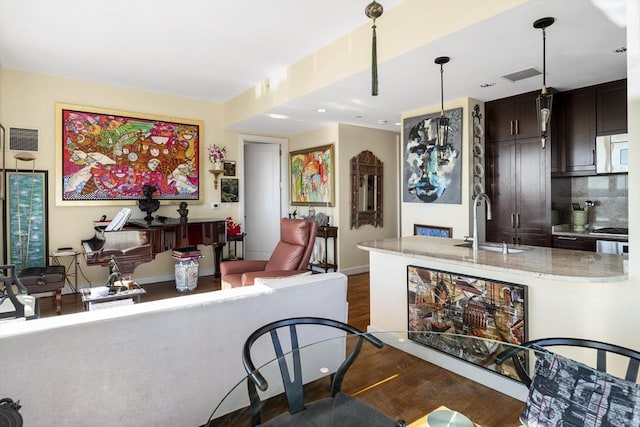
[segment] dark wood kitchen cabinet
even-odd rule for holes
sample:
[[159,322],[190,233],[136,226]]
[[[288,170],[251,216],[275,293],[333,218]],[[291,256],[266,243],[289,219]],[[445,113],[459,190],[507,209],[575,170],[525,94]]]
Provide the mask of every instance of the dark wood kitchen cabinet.
[[587,237],[579,236],[553,235],[553,247],[557,248],[579,250],[587,251],[596,252],[596,239]]
[[485,118],[486,140],[491,142],[538,137],[536,99],[539,91],[535,91],[485,103]]
[[492,219],[486,222],[486,239],[490,241],[541,246],[551,246],[550,225],[550,151],[541,149],[539,137],[521,140],[503,141],[488,143],[487,158],[487,189],[492,205]]
[[485,103],[486,116],[487,154],[486,189],[492,204],[492,220],[486,222],[486,238],[490,241],[543,246],[551,246],[550,225],[550,167],[551,155],[550,150],[542,150],[537,124],[536,99],[539,92],[536,91]]
[[627,132],[627,85],[625,79],[559,93],[554,98],[552,134],[552,176],[590,176],[596,174],[596,136]]
[[564,132],[557,141],[564,146],[564,172],[572,176],[583,175],[595,175],[595,147],[596,125],[596,88],[592,86],[561,93],[561,104],[562,108],[558,111],[561,115],[562,128]]
[[596,86],[596,106],[597,112],[596,131],[597,135],[607,135],[621,133],[627,133],[627,80],[625,79],[603,84]]

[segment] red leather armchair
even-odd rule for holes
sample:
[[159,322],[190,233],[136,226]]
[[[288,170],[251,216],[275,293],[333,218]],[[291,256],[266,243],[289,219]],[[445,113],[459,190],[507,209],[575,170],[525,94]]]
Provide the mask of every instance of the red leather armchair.
[[316,221],[296,219],[281,218],[281,237],[269,260],[242,260],[222,262],[220,266],[221,274],[222,289],[253,285],[255,277],[282,277],[304,273],[308,270],[308,265],[313,249],[318,227]]

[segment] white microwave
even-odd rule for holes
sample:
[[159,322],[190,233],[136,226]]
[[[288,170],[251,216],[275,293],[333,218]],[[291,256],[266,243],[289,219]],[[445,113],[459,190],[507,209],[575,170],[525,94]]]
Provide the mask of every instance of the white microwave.
[[628,134],[619,134],[613,135],[600,136],[596,138],[596,173],[600,174],[613,173],[628,173]]

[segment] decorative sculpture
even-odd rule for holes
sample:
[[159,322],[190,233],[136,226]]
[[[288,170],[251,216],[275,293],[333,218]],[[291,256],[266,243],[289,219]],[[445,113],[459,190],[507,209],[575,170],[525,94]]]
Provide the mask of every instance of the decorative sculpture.
[[188,205],[187,202],[183,201],[184,202],[180,202],[179,207],[177,210],[180,216],[180,222],[187,222],[188,220],[187,216],[189,211],[187,208]]
[[138,205],[141,211],[146,213],[145,220],[149,225],[153,220],[152,213],[158,210],[160,205],[160,201],[156,199],[153,199],[153,195],[158,189],[156,186],[147,184],[143,186],[142,192],[143,190],[144,199],[138,200]]

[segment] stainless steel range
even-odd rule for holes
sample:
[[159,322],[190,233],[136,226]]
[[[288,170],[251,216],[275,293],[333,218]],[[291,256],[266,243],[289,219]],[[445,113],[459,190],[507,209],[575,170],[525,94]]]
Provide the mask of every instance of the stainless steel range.
[[594,236],[601,237],[596,240],[596,249],[598,253],[617,254],[628,254],[628,228],[605,227],[592,230],[590,234]]

